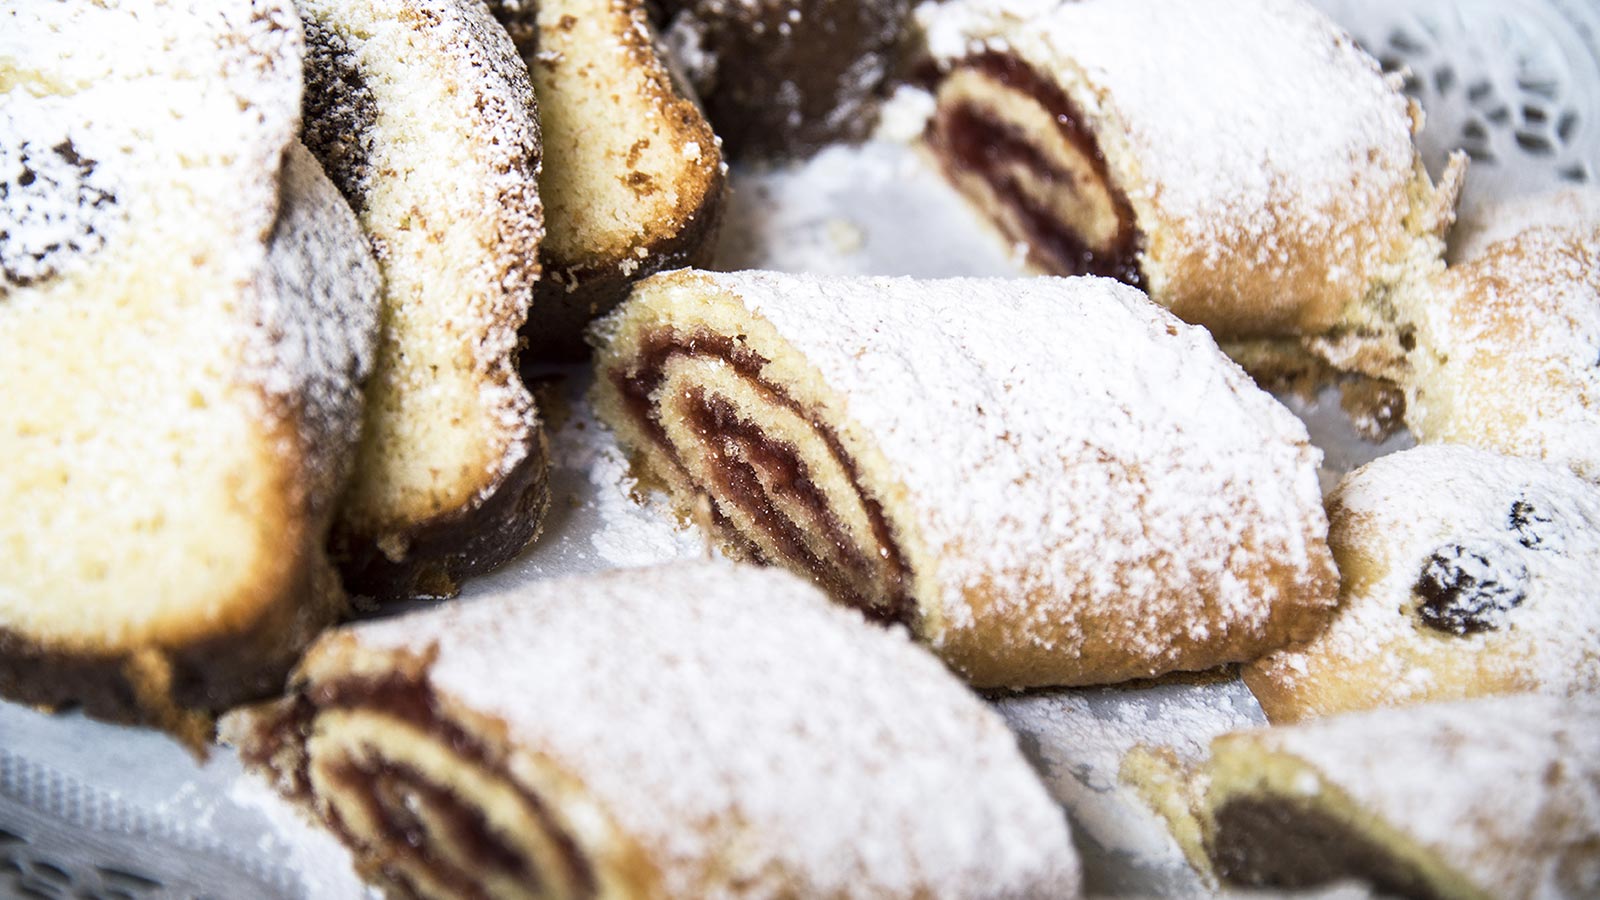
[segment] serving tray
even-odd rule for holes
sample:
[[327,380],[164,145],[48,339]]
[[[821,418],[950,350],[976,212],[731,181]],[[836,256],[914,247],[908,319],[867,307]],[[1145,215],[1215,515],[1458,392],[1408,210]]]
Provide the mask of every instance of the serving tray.
[[[220,747],[202,763],[164,735],[0,703],[0,897],[218,897],[346,898],[370,893],[352,873],[349,856],[328,834],[311,827]],[[1473,158],[1461,209],[1470,217],[1495,200],[1596,180],[1600,163],[1600,8],[1582,0],[1318,0],[1389,68],[1406,73],[1406,85],[1430,117],[1420,142],[1425,161],[1436,174],[1450,150],[1463,147]],[[833,148],[800,165],[733,170],[718,266],[807,272],[938,276],[1023,274],[1020,252],[1001,243],[909,144],[928,109],[927,97],[905,89],[892,100],[877,138],[860,147]],[[1105,895],[1191,895],[1205,892],[1164,828],[1117,777],[1123,753],[1139,742],[1195,753],[1220,732],[1265,723],[1257,704],[1236,678],[1223,675],[1138,686],[1039,692],[989,697],[1072,820],[1090,892]],[[552,440],[552,509],[539,542],[502,570],[467,584],[459,603],[506,585],[711,553],[701,536],[675,521],[658,498],[642,496],[611,436],[595,422],[586,402],[587,373],[568,367],[546,372],[537,384]],[[1309,401],[1285,397],[1325,453],[1323,486],[1368,460],[1411,444],[1403,432],[1378,445],[1362,440],[1330,391]]]

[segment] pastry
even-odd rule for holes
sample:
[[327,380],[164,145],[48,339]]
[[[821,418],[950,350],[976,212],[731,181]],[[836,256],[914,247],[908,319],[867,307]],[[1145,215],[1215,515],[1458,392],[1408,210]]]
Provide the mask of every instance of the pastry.
[[664,482],[688,514],[709,494],[712,528],[733,556],[786,565],[809,575],[839,600],[880,619],[905,623],[977,686],[1104,683],[1243,660],[1315,633],[1338,589],[1316,475],[1318,460],[1301,423],[1223,357],[1203,330],[1186,326],[1132,289],[1107,279],[947,280],[828,278],[756,272],[721,274],[685,270],[649,278],[597,329],[596,408],[649,474]]
[[1527,691],[1569,694],[1600,691],[1600,567],[1600,490],[1559,467],[1461,446],[1425,446],[1380,458],[1347,476],[1329,498],[1330,544],[1343,576],[1341,606],[1326,631],[1307,643],[1274,653],[1247,667],[1243,676],[1272,722],[1292,721],[1355,709]]
[[404,896],[849,897],[1075,896],[1079,873],[1065,822],[998,717],[902,634],[866,627],[858,615],[832,607],[814,588],[786,573],[718,563],[686,563],[539,583],[410,616],[344,628],[320,640],[299,668],[290,698],[230,715],[223,728],[250,765],[267,769],[282,790],[306,803],[353,848],[368,875]]
[[763,160],[809,155],[833,143],[861,141],[870,133],[909,19],[910,0],[662,0],[667,42],[704,102],[712,122],[735,158]]
[[1140,287],[1183,319],[1209,327],[1219,340],[1336,335],[1339,341],[1322,349],[1353,369],[1364,353],[1366,369],[1392,368],[1401,351],[1390,298],[1395,286],[1438,269],[1464,160],[1455,160],[1438,188],[1429,183],[1411,139],[1421,115],[1363,52],[1319,11],[1301,0],[1096,0],[1023,4],[968,0],[929,8],[922,22],[934,63],[937,106],[925,139],[952,182],[1011,239],[1026,244],[1032,264],[1051,274],[1104,274]]
[[539,132],[527,73],[508,36],[478,0],[299,0],[308,40],[305,138],[357,212],[377,254],[384,275],[384,328],[354,480],[344,502],[334,543],[350,590],[380,599],[454,595],[461,578],[503,563],[534,539],[548,504],[547,457],[535,407],[515,368],[516,340],[531,298],[542,226],[537,184]]
[[1208,857],[1223,881],[1278,889],[1307,887],[1349,877],[1366,881],[1384,896],[1439,898],[1580,898],[1600,891],[1600,700],[1517,696],[1350,714],[1302,725],[1235,733],[1214,740],[1211,760],[1202,771]]
[[277,690],[300,652],[346,605],[324,545],[360,422],[360,382],[370,367],[377,330],[377,268],[350,210],[307,153],[295,145],[304,43],[292,6],[273,0],[214,2],[141,1],[113,6],[35,3],[8,10],[6,48],[0,56],[0,305],[0,544],[0,695],[50,709],[72,704],[97,717],[158,725],[199,746],[209,733],[209,713]]
[[710,263],[725,185],[720,143],[698,107],[673,80],[655,44],[643,0],[498,0],[490,5],[513,36],[527,66],[538,101],[545,162],[539,180],[547,231],[539,253],[544,270],[524,332],[524,362],[579,359],[587,353],[582,332],[590,320],[616,306],[632,282],[660,270]]
[[1405,384],[1407,425],[1421,442],[1466,444],[1509,454],[1539,458],[1568,467],[1591,482],[1600,481],[1600,253],[1600,188],[1517,201],[1483,212],[1483,226],[1461,230],[1460,258],[1420,293],[1414,313],[1415,341]]

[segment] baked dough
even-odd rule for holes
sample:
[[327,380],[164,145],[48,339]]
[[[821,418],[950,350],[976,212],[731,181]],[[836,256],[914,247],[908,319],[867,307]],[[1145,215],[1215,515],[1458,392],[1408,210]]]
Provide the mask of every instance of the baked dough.
[[1409,373],[1405,379],[1406,424],[1421,442],[1466,444],[1512,455],[1539,458],[1568,467],[1591,482],[1600,482],[1600,189],[1590,188],[1517,201],[1482,211],[1481,220],[1459,230],[1459,257],[1446,272],[1424,286],[1413,309],[1415,345],[1408,355]]
[[357,212],[377,254],[384,277],[384,328],[355,475],[342,509],[335,545],[350,590],[382,600],[455,594],[463,577],[493,568],[518,553],[536,536],[549,502],[546,450],[535,407],[517,372],[515,351],[535,283],[542,224],[537,185],[540,133],[527,73],[508,36],[477,0],[297,0],[308,38],[305,138]]
[[524,332],[524,363],[582,359],[588,352],[582,334],[589,322],[621,302],[633,282],[661,270],[710,263],[726,189],[720,142],[697,104],[671,76],[660,53],[642,0],[495,0],[490,5],[512,36],[526,64],[538,101],[545,161],[539,179],[548,230],[539,252],[544,270]]
[[1273,722],[1293,721],[1348,710],[1527,691],[1572,695],[1600,691],[1600,496],[1600,489],[1555,466],[1462,446],[1442,445],[1417,448],[1381,458],[1348,475],[1329,498],[1330,544],[1343,576],[1340,609],[1326,631],[1307,643],[1272,654],[1245,669],[1244,678]]
[[1386,896],[1464,898],[1593,897],[1600,886],[1600,699],[1515,696],[1350,714],[1296,726],[1237,733],[1214,740],[1211,761],[1203,768],[1208,853],[1220,876],[1233,884],[1290,889],[1356,877]]
[[1111,682],[1244,660],[1316,633],[1338,588],[1316,474],[1320,454],[1307,443],[1304,426],[1221,355],[1205,331],[1184,325],[1134,290],[1107,279],[943,280],[815,277],[756,272],[721,274],[686,270],[648,278],[597,330],[596,407],[647,472],[666,484],[688,517],[707,494],[712,528],[732,555],[786,565],[809,575],[838,599],[885,620],[905,623],[976,685],[1011,687]]
[[909,23],[911,2],[899,0],[663,0],[667,44],[705,104],[712,122],[736,159],[769,160],[807,156],[835,143],[860,141],[870,134]]
[[6,53],[0,56],[0,348],[0,671],[0,695],[44,708],[76,704],[92,716],[158,725],[198,746],[210,736],[209,714],[279,690],[296,657],[347,604],[323,547],[360,424],[360,383],[371,366],[377,330],[378,272],[353,215],[311,157],[295,144],[304,46],[293,7],[275,0],[132,0],[118,5],[30,3],[6,12]]
[[1366,354],[1366,368],[1392,367],[1402,354],[1390,298],[1394,288],[1442,267],[1442,231],[1450,222],[1464,160],[1457,158],[1437,188],[1428,180],[1411,139],[1421,115],[1369,57],[1319,11],[1301,0],[1101,0],[1033,3],[961,0],[918,10],[936,75],[936,108],[926,140],[953,183],[1046,273],[1108,275],[1141,287],[1184,320],[1207,326],[1221,340],[1337,334],[1341,345],[1325,349],[1348,368]]
[[266,768],[285,792],[306,802],[354,849],[366,874],[402,895],[588,897],[1066,897],[1076,895],[1080,876],[1064,817],[1024,759],[1001,719],[902,633],[874,629],[788,573],[718,563],[692,563],[535,584],[395,620],[352,626],[328,635],[305,657],[288,700],[234,714],[223,726],[249,763]]

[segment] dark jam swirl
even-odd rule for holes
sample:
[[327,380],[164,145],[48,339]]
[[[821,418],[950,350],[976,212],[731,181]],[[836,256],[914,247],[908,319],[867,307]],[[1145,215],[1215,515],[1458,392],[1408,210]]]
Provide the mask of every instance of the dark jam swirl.
[[[910,574],[879,502],[863,488],[858,466],[829,426],[813,417],[780,387],[759,377],[766,360],[732,339],[705,332],[687,335],[664,331],[645,339],[629,371],[613,370],[609,376],[631,414],[668,458],[676,458],[661,421],[654,395],[664,379],[667,362],[677,356],[721,359],[757,390],[767,404],[788,410],[807,422],[845,474],[865,510],[876,544],[884,550],[883,560],[869,558],[850,536],[794,447],[769,437],[759,426],[740,417],[726,400],[694,390],[686,399],[685,413],[694,432],[707,442],[730,443],[739,448],[738,458],[721,453],[713,484],[697,485],[717,501],[745,511],[782,555],[801,568],[834,597],[879,620],[912,624],[917,607],[909,592]],[[812,552],[802,527],[776,509],[757,475],[757,466],[786,498],[801,505],[839,555],[844,572]],[[852,585],[882,581],[884,598],[874,601]],[[717,509],[718,525],[725,533],[733,530],[727,516]],[[761,558],[755,542],[747,540],[747,550]]]
[[1059,275],[1103,275],[1143,288],[1144,276],[1137,260],[1143,244],[1130,203],[1111,180],[1104,155],[1079,110],[1062,91],[1021,60],[1004,53],[986,52],[961,61],[955,69],[973,70],[1007,88],[1030,97],[1053,118],[1061,135],[1088,163],[1113,204],[1118,223],[1114,235],[1101,246],[1093,246],[1032,198],[1007,170],[1018,163],[1062,191],[1077,193],[1076,179],[1046,158],[1020,131],[967,101],[943,102],[929,127],[929,141],[948,168],[981,176],[999,200],[1013,211],[1025,233],[1016,236],[1026,241],[1036,262]]
[[[360,803],[370,820],[380,824],[383,858],[392,858],[396,852],[414,854],[433,878],[460,897],[486,896],[482,881],[488,873],[503,873],[531,885],[541,885],[549,875],[495,830],[482,811],[410,765],[374,754],[362,761],[348,758],[331,761],[324,769],[344,798]],[[544,802],[512,777],[503,759],[485,743],[443,715],[430,689],[401,677],[384,678],[350,678],[315,687],[301,702],[300,723],[287,722],[282,725],[308,731],[313,714],[332,709],[362,709],[407,722],[447,746],[466,765],[475,766],[515,792],[554,848],[577,897],[593,897],[598,893],[595,872],[573,838],[557,824]],[[371,844],[352,831],[333,805],[324,805],[329,825],[350,846]],[[397,865],[386,863],[380,865],[388,878],[416,890],[411,878]],[[405,799],[415,796],[434,816],[426,826]],[[450,860],[435,849],[441,837],[444,846],[461,849],[466,859]],[[296,783],[306,790],[310,784],[308,772],[296,773]],[[446,834],[429,834],[430,828]]]

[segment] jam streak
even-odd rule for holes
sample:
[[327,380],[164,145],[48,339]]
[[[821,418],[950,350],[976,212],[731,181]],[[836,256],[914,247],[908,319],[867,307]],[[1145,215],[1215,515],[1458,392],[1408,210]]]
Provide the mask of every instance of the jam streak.
[[[666,362],[677,356],[721,359],[748,381],[770,404],[788,409],[808,423],[843,470],[866,511],[875,541],[884,552],[886,602],[876,603],[856,590],[844,574],[812,552],[800,527],[768,503],[754,464],[778,482],[775,486],[799,501],[812,515],[851,573],[871,579],[877,566],[851,539],[793,447],[766,437],[759,427],[740,418],[729,402],[694,391],[687,398],[695,432],[710,440],[713,436],[740,452],[742,460],[721,453],[714,486],[700,485],[723,501],[746,510],[783,554],[808,571],[827,591],[870,617],[885,621],[911,624],[917,607],[908,593],[909,572],[880,505],[862,486],[859,470],[831,427],[814,419],[781,388],[760,378],[760,370],[768,361],[727,337],[701,332],[687,337],[670,331],[645,339],[631,372],[614,370],[609,375],[631,414],[669,458],[675,457],[652,397],[664,379]],[[718,511],[719,525],[729,525],[727,518]],[[680,475],[694,481],[679,463]]]
[[1035,172],[1064,191],[1077,193],[1075,178],[1050,161],[1016,127],[997,121],[965,100],[943,104],[929,126],[929,140],[950,173],[971,172],[986,180],[998,199],[1016,213],[1031,251],[1045,268],[1063,275],[1101,275],[1143,288],[1144,277],[1137,260],[1142,244],[1129,201],[1112,183],[1103,154],[1094,136],[1083,126],[1084,117],[1067,96],[1023,62],[1006,54],[989,52],[962,61],[958,68],[973,69],[1007,88],[1030,97],[1054,119],[1063,138],[1087,160],[1115,206],[1118,230],[1103,247],[1090,247],[1079,233],[1067,227],[1025,192],[1017,179],[1002,170],[1013,162]]
[[[543,883],[543,874],[518,848],[508,845],[496,835],[482,811],[461,800],[450,788],[430,782],[426,775],[405,764],[386,760],[375,766],[344,760],[329,765],[329,773],[346,795],[359,798],[373,820],[383,823],[388,848],[409,849],[421,855],[430,872],[462,896],[485,896],[479,873],[495,869],[534,883]],[[557,825],[544,802],[513,779],[506,767],[486,745],[442,714],[430,689],[401,678],[349,679],[314,687],[308,700],[313,709],[367,709],[408,722],[444,743],[467,764],[478,766],[514,791],[556,847],[578,897],[596,896],[596,876],[573,838]],[[400,797],[409,790],[443,818],[453,844],[469,853],[471,871],[441,858],[426,838],[424,827]],[[331,805],[326,809],[330,825],[348,844],[362,845]],[[385,875],[410,885],[411,879],[391,863],[384,867]],[[310,785],[306,772],[298,775],[299,785]]]

